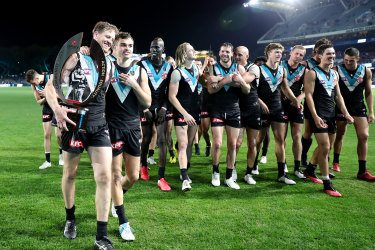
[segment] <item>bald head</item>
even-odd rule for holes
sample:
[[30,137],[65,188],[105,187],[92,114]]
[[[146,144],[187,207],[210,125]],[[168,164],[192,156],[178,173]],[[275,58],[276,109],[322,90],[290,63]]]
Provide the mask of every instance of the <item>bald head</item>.
[[247,65],[247,61],[249,57],[249,51],[247,47],[243,46],[239,46],[235,49],[234,54],[234,60],[239,64],[244,66]]

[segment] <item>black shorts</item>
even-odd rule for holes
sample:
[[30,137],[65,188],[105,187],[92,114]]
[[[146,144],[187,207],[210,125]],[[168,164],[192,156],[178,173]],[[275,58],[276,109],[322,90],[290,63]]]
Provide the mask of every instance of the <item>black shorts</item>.
[[312,134],[313,133],[324,133],[335,134],[336,132],[336,121],[335,117],[319,117],[329,126],[326,128],[317,128],[315,124],[314,119],[309,119],[309,122]]
[[286,102],[282,102],[284,110],[284,112],[288,122],[292,122],[302,124],[304,123],[304,115],[303,111],[299,111],[296,107],[292,106],[291,104]]
[[262,123],[260,115],[256,116],[243,116],[242,114],[241,119],[241,127],[250,128],[256,130],[260,130],[262,127]]
[[265,128],[270,126],[271,124],[271,122],[288,123],[288,118],[285,114],[283,110],[278,111],[280,112],[275,112],[267,114],[261,114],[262,123],[262,127]]
[[111,141],[112,149],[112,156],[116,156],[124,152],[132,156],[136,156],[136,157],[141,155],[141,146],[140,142],[141,136],[141,131],[140,127],[136,127],[136,128],[126,130],[122,129],[113,128],[109,125],[109,132]]
[[201,111],[200,118],[201,116],[201,119],[205,118],[209,118],[210,116],[208,111]]
[[241,124],[240,109],[232,111],[227,112],[223,111],[216,111],[212,110],[210,114],[211,122],[211,127],[228,126],[236,128],[241,128]]
[[62,149],[67,152],[76,154],[80,154],[89,147],[111,147],[111,143],[109,135],[108,125],[106,124],[99,126],[88,126],[85,133],[80,132],[76,131],[77,132],[67,131],[62,131],[62,137],[61,135],[62,143]]
[[172,120],[173,120],[173,114],[174,116],[173,111],[169,110],[167,110],[166,115],[166,119],[167,121]]
[[[186,121],[185,121],[183,116],[179,113],[177,113],[176,115],[175,113],[174,120],[174,126],[185,126],[187,125]],[[192,115],[195,120],[197,125],[200,125],[201,121],[200,114],[194,114]]]
[[[347,109],[349,113],[352,117],[367,117],[367,111],[366,107],[358,107],[358,109],[351,108],[347,107]],[[346,121],[346,119],[342,113],[341,110],[339,110],[337,106],[335,107],[336,119],[338,121]]]
[[42,121],[44,122],[48,122],[52,121],[54,114],[52,110],[49,106],[43,106],[42,115]]

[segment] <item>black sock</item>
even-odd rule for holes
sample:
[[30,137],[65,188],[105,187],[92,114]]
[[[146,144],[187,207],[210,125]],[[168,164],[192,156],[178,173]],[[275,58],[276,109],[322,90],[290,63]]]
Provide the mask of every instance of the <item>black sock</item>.
[[147,157],[144,158],[146,159],[141,159],[141,165],[147,167]]
[[45,157],[47,162],[50,162],[50,152],[45,152]]
[[325,190],[330,190],[334,191],[335,189],[333,188],[331,180],[323,180],[324,191]]
[[125,215],[125,211],[123,203],[122,205],[116,206],[115,205],[116,214],[118,215],[119,221],[119,225],[121,225],[128,222],[128,220],[126,216]]
[[180,172],[182,177],[182,181],[189,179],[188,178],[187,169],[183,169],[185,168],[181,169],[180,168]]
[[279,178],[285,175],[285,163],[281,162],[276,163],[278,164],[278,178]]
[[98,221],[97,222],[97,231],[96,240],[100,240],[105,236],[107,236],[107,228],[108,222]]
[[123,190],[123,194],[124,194],[128,191],[125,189],[121,189]]
[[303,137],[301,138],[302,146],[302,155],[307,155],[307,151],[308,152],[310,147],[312,143],[312,138],[306,139]]
[[301,161],[297,160],[295,160],[294,163],[294,171],[296,171],[300,170]]
[[59,153],[62,154],[62,149],[63,148],[59,147]]
[[159,177],[159,180],[165,177],[165,167],[159,167],[158,173]]
[[232,177],[233,169],[227,168],[226,168],[226,179],[230,179]]
[[257,152],[254,163],[253,168],[254,169],[256,170],[257,169],[258,161],[259,152]]
[[219,173],[219,164],[217,165],[213,165],[213,173],[216,173],[214,172]]
[[251,173],[253,169],[252,167],[247,166],[245,175],[250,174],[251,174]]
[[334,153],[334,156],[333,163],[339,163],[339,160],[340,154]]
[[170,151],[169,149],[169,153],[172,158],[176,157],[175,156],[174,151],[172,148]]
[[199,148],[199,144],[197,143],[194,144],[195,148]]
[[359,165],[359,169],[358,174],[364,174],[366,170],[366,160],[358,160]]
[[175,144],[175,148],[178,152],[178,141],[177,140]]
[[207,144],[206,142],[206,147],[211,147],[211,142],[210,140]]
[[154,150],[150,149],[148,153],[149,157],[152,157],[154,154]]
[[190,162],[188,162],[187,165],[187,169],[191,168],[190,167]]
[[75,205],[73,205],[72,208],[69,209],[65,208],[66,214],[66,220],[75,220]]
[[309,163],[306,169],[306,172],[310,175],[311,175],[315,174],[315,170],[317,167],[317,165]]

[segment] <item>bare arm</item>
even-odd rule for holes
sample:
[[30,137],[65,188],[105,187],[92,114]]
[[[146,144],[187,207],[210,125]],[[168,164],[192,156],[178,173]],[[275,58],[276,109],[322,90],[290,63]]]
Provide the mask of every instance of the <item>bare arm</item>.
[[36,100],[39,105],[43,105],[46,101],[45,94],[45,90],[42,90],[41,93],[38,92],[34,86],[35,85],[31,85],[33,92],[34,96]]
[[182,114],[186,123],[190,126],[196,125],[196,121],[195,120],[182,106],[177,97],[179,86],[179,82],[181,78],[180,72],[178,70],[174,70],[172,73],[171,80],[169,84],[169,87],[168,98],[170,102],[174,107],[176,109]]
[[301,103],[302,98],[301,100],[300,100],[295,97],[294,94],[290,88],[287,82],[286,75],[286,71],[284,67],[284,76],[283,80],[281,84],[281,89],[282,91],[288,99],[292,101],[292,105],[298,108],[298,109],[302,111],[303,110],[303,106]]
[[367,78],[365,84],[365,95],[366,101],[368,108],[369,113],[368,118],[368,122],[370,123],[374,123],[374,119],[373,100],[373,96],[371,86],[372,73],[370,69],[366,69],[366,74]]

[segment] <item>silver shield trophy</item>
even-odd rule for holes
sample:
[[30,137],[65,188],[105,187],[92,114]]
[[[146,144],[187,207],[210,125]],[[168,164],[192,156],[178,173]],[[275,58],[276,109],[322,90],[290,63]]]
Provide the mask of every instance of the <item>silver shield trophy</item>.
[[[64,106],[74,111],[74,113],[68,113],[68,117],[77,124],[75,126],[69,123],[67,124],[69,131],[80,131],[84,132],[86,129],[87,120],[89,113],[89,109],[85,108],[100,92],[105,81],[107,67],[105,55],[101,47],[96,40],[92,39],[90,47],[90,58],[92,59],[82,61],[91,65],[82,65],[69,70],[69,74],[67,75],[66,66],[65,64],[72,55],[79,52],[82,43],[83,31],[70,38],[63,46],[58,53],[55,63],[53,72],[54,76],[53,83],[57,94],[59,98],[60,105]],[[97,72],[88,72],[89,70],[94,68]],[[78,59],[78,63],[81,63]]]

